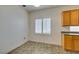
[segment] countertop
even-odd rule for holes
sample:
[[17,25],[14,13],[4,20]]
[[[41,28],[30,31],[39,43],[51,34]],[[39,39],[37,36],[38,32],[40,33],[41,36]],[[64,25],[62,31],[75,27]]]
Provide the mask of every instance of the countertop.
[[75,36],[79,35],[79,32],[73,31],[64,31],[60,32],[63,33],[65,35],[77,35]]
[[79,33],[79,32],[73,31],[61,31],[61,33]]

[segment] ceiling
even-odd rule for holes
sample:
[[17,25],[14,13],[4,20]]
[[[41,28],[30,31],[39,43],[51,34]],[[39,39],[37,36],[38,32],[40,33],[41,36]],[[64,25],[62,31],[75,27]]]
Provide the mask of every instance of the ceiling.
[[26,5],[26,7],[23,7],[28,11],[33,11],[43,9],[48,8],[50,8],[53,7],[51,8],[55,7],[59,7],[61,5],[40,5],[39,7],[35,7],[32,5]]

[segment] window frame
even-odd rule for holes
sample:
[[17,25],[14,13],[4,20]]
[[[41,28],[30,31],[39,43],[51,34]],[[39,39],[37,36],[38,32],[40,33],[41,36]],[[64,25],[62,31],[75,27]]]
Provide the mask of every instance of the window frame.
[[36,23],[34,25],[34,32],[35,34],[44,35],[42,34],[47,35],[51,35],[52,29],[52,21],[50,17],[45,17],[48,19],[50,19],[50,33],[43,33],[43,29],[44,28],[43,25],[43,19],[46,19],[44,18],[39,18],[35,19],[34,23],[35,22],[36,22],[37,19],[41,19],[42,21],[41,30],[42,32],[40,33],[36,33],[35,29]]

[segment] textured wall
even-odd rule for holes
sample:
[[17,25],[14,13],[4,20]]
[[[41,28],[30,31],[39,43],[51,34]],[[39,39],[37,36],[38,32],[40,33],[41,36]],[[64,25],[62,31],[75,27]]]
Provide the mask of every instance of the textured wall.
[[[28,14],[22,7],[18,6],[0,6],[0,53],[6,53],[19,46],[28,40]],[[24,37],[26,37],[25,41],[24,38]]]
[[[62,21],[62,11],[73,9],[79,8],[79,6],[64,6],[60,7],[54,8],[39,10],[40,11],[35,11],[30,13],[30,22],[29,20],[30,24],[29,22],[30,28],[30,32],[29,30],[30,34],[30,39],[31,41],[35,41],[47,43],[52,44],[61,45],[61,31],[64,30],[70,30],[66,27],[67,28],[62,28],[61,19]],[[36,18],[42,18],[43,17],[51,17],[52,21],[52,30],[51,35],[38,35],[40,34],[36,35],[34,32],[34,22]]]

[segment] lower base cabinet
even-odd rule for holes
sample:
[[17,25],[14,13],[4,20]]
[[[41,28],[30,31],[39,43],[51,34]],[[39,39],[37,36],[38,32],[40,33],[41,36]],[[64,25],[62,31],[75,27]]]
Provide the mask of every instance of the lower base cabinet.
[[72,50],[72,36],[71,36],[68,35],[64,36],[64,49],[68,50]]
[[79,51],[79,35],[64,35],[64,49],[66,50],[75,51]]
[[72,36],[74,46],[74,50],[77,51],[79,51],[79,36]]

